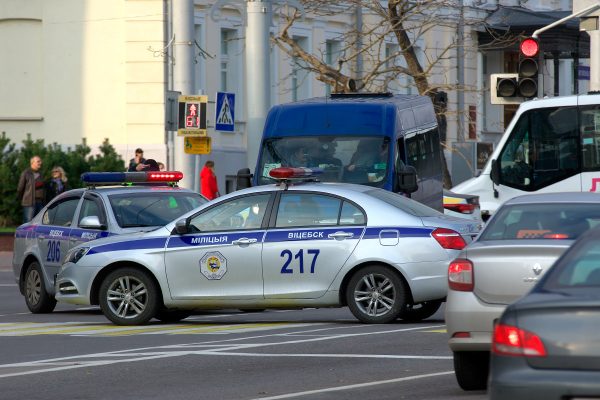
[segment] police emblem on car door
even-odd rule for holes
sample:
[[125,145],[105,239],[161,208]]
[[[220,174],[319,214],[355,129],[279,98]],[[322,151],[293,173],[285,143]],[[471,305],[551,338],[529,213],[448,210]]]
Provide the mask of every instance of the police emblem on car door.
[[172,298],[177,299],[250,299],[263,297],[263,284],[261,255],[265,230],[261,226],[269,202],[270,194],[260,194],[229,199],[204,210],[190,219],[188,233],[184,235],[174,234],[169,238],[165,255],[166,272]]

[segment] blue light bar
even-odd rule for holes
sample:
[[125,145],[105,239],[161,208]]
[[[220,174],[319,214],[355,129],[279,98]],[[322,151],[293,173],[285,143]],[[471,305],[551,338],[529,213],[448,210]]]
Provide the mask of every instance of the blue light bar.
[[111,184],[138,183],[179,182],[183,178],[183,174],[178,171],[159,171],[145,172],[86,172],[81,175],[81,179],[84,183],[90,185],[97,184],[102,184],[106,185]]

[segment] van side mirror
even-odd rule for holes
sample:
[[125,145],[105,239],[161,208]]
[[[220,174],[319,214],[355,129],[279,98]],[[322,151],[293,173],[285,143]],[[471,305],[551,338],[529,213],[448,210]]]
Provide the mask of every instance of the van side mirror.
[[499,185],[500,181],[500,173],[499,164],[496,159],[493,159],[491,163],[491,170],[490,177],[493,182],[495,185]]
[[418,190],[417,177],[417,173],[414,167],[409,165],[405,165],[403,169],[397,172],[397,180],[398,184],[397,187],[398,191],[409,194],[414,192]]
[[245,168],[238,170],[236,177],[236,190],[238,190],[251,187],[252,186],[251,181],[252,175],[249,168]]

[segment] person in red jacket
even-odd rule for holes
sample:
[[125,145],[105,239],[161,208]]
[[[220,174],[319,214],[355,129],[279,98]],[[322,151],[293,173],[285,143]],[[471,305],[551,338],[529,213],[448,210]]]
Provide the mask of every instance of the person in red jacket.
[[214,199],[220,195],[214,170],[214,161],[208,160],[205,164],[200,174],[201,194],[210,200]]

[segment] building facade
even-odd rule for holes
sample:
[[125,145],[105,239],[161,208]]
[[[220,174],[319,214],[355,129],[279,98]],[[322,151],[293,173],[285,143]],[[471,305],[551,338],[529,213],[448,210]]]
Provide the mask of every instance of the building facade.
[[[0,62],[0,132],[5,132],[13,142],[19,144],[28,136],[71,148],[85,140],[94,152],[106,137],[127,162],[136,148],[143,148],[146,156],[173,166],[173,132],[165,131],[166,93],[173,88],[174,59],[172,49],[175,40],[171,16],[173,2],[184,0],[4,0],[0,6],[0,51],[11,56]],[[452,141],[496,141],[506,123],[504,107],[489,104],[489,74],[503,71],[504,53],[480,49],[478,37],[484,29],[482,22],[502,5],[521,8],[570,10],[571,4],[568,0],[531,0],[520,3],[492,0],[465,0],[457,3],[463,11],[461,19],[454,7],[440,7],[439,14],[447,23],[423,33],[414,43],[420,60],[426,67],[431,59],[440,59],[429,72],[430,82],[448,93],[447,159],[453,158]],[[245,32],[243,12],[234,7],[224,7],[216,21],[210,17],[213,1],[194,0],[194,63],[193,67],[194,93],[208,95],[208,133],[212,140],[212,154],[193,157],[198,168],[208,159],[214,160],[222,194],[234,190],[236,170],[254,163],[246,155],[248,140],[260,140],[260,132],[246,132],[246,105],[253,100],[246,94],[245,77]],[[356,14],[341,7],[346,11],[329,17],[308,14],[291,28],[294,41],[309,53],[320,54],[328,64],[335,64],[344,45],[343,36],[357,26]],[[331,88],[315,79],[314,74],[298,67],[298,62],[273,45],[269,65],[271,71],[270,94],[271,105],[329,94]],[[219,90],[236,93],[234,132],[215,131],[215,95]],[[403,93],[417,93],[410,79],[400,77],[387,83],[386,90]],[[391,36],[389,42],[378,50],[382,55],[399,53],[397,42]],[[365,10],[361,18],[365,26],[377,24],[377,16]],[[286,22],[274,12],[271,30],[275,34]],[[566,64],[559,69],[565,80],[574,80],[572,69]],[[364,57],[362,68],[366,71],[374,58]],[[347,69],[356,71],[360,66],[351,63]],[[569,90],[561,88],[561,94],[568,94]]]

